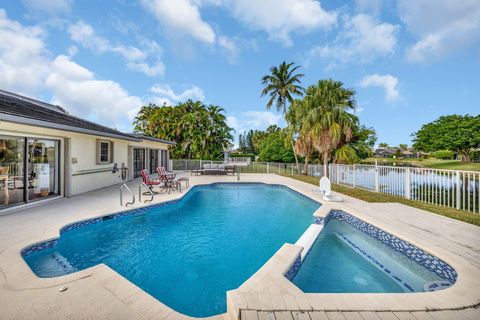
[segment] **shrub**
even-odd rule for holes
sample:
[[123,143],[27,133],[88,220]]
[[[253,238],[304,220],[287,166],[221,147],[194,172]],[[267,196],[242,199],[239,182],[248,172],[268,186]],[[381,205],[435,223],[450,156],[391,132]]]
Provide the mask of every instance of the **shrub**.
[[439,150],[434,153],[435,158],[445,160],[449,159],[453,159],[454,157],[454,153],[452,151],[446,150]]

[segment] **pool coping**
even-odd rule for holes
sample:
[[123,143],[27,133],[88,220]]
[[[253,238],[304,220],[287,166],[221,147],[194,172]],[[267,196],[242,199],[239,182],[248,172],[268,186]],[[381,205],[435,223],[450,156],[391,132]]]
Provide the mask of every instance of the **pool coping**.
[[[288,177],[278,183],[258,181],[251,182],[284,186],[322,204],[320,208],[314,213],[314,217],[323,218],[332,210],[342,210],[422,249],[450,264],[458,273],[457,281],[452,287],[437,292],[396,294],[318,294],[304,293],[283,276],[302,252],[303,247],[286,243],[253,275],[238,288],[227,292],[227,313],[206,318],[225,319],[239,319],[241,310],[281,311],[287,310],[358,311],[406,311],[451,310],[467,308],[479,304],[480,271],[447,252],[437,248],[428,251],[423,243],[418,243],[393,231],[389,226],[379,224],[378,221],[371,221],[352,208],[346,208],[340,203],[329,203],[315,199],[299,188],[288,183]],[[22,250],[33,244],[59,238],[62,228],[49,230],[41,236],[31,238],[8,248],[0,254],[0,266],[7,280],[6,286],[20,290],[27,289],[57,287],[67,283],[91,277],[138,313],[146,318],[173,319],[193,319],[170,308],[141,289],[104,264],[100,264],[65,276],[53,278],[39,278],[31,270],[21,255]],[[139,207],[144,208],[167,202],[178,201],[189,193],[175,195],[173,199]],[[83,221],[105,216],[110,214],[98,214],[98,215],[70,222],[64,226]],[[200,183],[195,186],[223,183],[213,181],[209,183]],[[133,210],[129,208],[116,213],[120,213]]]

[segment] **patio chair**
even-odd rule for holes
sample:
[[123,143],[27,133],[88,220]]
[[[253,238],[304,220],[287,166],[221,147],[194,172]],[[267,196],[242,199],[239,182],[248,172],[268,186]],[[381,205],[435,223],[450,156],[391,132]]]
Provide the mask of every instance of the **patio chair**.
[[140,171],[140,174],[142,178],[143,182],[152,193],[157,194],[155,193],[158,193],[153,191],[153,187],[157,185],[159,185],[163,182],[156,180],[151,180],[147,171],[147,170],[144,169]]
[[171,190],[175,189],[181,192],[181,185],[179,180],[174,178],[177,176],[173,173],[167,173],[164,167],[157,167],[156,170],[158,177],[159,180],[162,184],[162,189],[165,189],[170,194]]

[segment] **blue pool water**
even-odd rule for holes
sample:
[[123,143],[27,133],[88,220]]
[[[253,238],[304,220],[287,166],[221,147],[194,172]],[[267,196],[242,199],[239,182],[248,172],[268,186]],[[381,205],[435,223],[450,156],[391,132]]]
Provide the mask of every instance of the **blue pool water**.
[[295,243],[312,221],[312,214],[320,205],[287,188],[257,184],[219,184],[192,189],[179,203],[161,207],[152,207],[143,213],[109,220],[65,232],[54,247],[28,254],[24,259],[39,277],[53,277],[76,271],[104,263],[173,309],[191,316],[209,316],[226,311],[226,291],[237,288],[263,265],[285,242]]
[[298,272],[292,282],[305,292],[338,293],[344,292],[355,293],[389,293],[420,292],[424,291],[424,285],[433,281],[446,282],[442,278],[393,249],[345,222],[332,219],[326,225],[304,260]]

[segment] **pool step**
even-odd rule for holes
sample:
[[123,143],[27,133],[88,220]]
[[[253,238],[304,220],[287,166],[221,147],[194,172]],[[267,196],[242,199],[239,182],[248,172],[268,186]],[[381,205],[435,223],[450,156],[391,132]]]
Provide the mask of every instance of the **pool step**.
[[304,248],[301,253],[301,260],[303,261],[306,256],[323,228],[323,225],[315,224],[313,224],[309,226],[309,227],[296,242],[295,245],[298,245],[303,247]]

